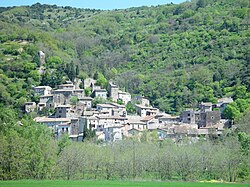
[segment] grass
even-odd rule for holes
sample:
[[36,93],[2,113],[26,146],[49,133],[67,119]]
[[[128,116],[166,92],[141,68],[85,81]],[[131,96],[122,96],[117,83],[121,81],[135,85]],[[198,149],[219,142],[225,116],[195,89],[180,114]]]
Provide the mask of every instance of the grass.
[[151,182],[145,181],[141,182],[135,181],[136,182],[130,181],[46,181],[25,180],[21,180],[19,181],[1,181],[0,183],[0,187],[250,187],[250,184],[225,183],[213,183],[193,182]]

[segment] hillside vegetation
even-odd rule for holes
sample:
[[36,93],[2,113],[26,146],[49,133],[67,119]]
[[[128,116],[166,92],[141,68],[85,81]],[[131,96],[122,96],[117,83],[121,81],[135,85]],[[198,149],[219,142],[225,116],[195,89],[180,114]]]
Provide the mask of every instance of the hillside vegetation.
[[[113,80],[126,90],[134,94],[142,94],[149,98],[154,106],[170,113],[178,113],[186,107],[196,107],[198,102],[204,101],[215,102],[218,97],[229,96],[240,101],[232,106],[236,114],[230,118],[238,117],[249,106],[250,76],[250,34],[249,25],[250,13],[249,8],[250,4],[248,0],[195,0],[177,5],[171,4],[154,7],[144,7],[107,11],[83,9],[36,4],[31,6],[0,8],[0,15],[0,55],[1,91],[0,103],[19,107],[29,95],[27,91],[31,85],[46,84],[53,86],[61,82],[76,67],[80,69],[80,75],[74,75],[83,78],[88,76],[93,77],[96,72],[100,72],[109,80]],[[37,55],[38,49],[46,52],[47,66],[46,74],[40,76],[36,70],[38,62]],[[243,109],[240,105],[244,105]]]

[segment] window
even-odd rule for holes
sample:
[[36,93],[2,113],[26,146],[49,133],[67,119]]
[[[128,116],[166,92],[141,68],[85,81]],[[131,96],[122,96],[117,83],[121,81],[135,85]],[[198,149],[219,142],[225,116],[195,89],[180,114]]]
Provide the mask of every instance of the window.
[[214,116],[211,116],[211,119],[214,120]]
[[59,113],[62,113],[62,110],[59,110]]

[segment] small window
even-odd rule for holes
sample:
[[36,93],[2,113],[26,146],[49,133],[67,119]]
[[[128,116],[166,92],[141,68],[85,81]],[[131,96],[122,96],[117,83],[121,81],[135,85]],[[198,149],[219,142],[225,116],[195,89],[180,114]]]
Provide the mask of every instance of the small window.
[[214,116],[211,116],[211,119],[214,120]]

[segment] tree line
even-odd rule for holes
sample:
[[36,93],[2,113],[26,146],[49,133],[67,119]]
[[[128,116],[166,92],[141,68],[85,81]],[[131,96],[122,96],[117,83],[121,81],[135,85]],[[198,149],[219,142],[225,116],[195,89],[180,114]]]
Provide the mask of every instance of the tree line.
[[175,142],[169,139],[160,141],[152,134],[143,134],[141,137],[137,136],[120,141],[108,143],[97,141],[95,138],[86,140],[83,142],[71,142],[66,134],[60,140],[55,140],[51,130],[45,126],[34,122],[29,116],[25,116],[22,120],[18,119],[16,114],[12,109],[0,108],[0,171],[0,180],[7,180],[32,179],[80,179],[97,180],[101,179],[110,180],[116,179],[127,180],[135,179],[158,180],[182,180],[186,181],[201,180],[221,180],[231,182],[249,180],[250,170],[250,147],[249,124],[249,111],[245,116],[238,124],[236,130],[225,132],[222,137],[200,137],[200,140],[187,138],[184,135]]

